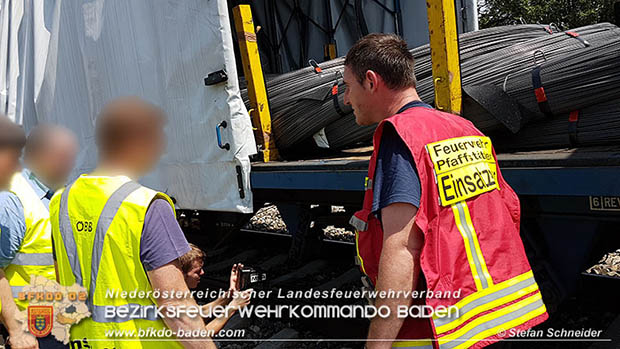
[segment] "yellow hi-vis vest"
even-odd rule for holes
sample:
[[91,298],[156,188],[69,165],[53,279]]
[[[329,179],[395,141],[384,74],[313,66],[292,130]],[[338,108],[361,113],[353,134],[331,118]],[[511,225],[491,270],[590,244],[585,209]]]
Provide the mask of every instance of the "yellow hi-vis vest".
[[147,208],[155,198],[164,198],[173,205],[168,196],[144,187],[124,176],[113,177],[82,175],[72,184],[52,198],[50,205],[53,241],[56,254],[60,284],[66,286],[80,283],[88,292],[87,302],[92,318],[85,319],[71,327],[71,342],[82,342],[82,347],[101,348],[182,348],[155,310],[156,306],[152,293],[152,288],[140,259],[140,242]]
[[30,283],[30,275],[37,275],[43,276],[51,280],[55,280],[55,271],[52,251],[51,230],[49,212],[30,184],[24,177],[20,171],[12,177],[10,191],[16,195],[22,204],[24,212],[26,231],[20,247],[12,261],[5,269],[6,277],[10,284],[15,301],[20,310],[25,310],[29,302],[18,300],[18,296],[24,287]]

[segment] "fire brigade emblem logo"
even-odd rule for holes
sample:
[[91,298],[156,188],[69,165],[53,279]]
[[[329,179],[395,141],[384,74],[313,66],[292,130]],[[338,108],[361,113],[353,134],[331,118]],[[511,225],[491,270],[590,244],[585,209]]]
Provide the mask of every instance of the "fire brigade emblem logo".
[[28,329],[34,336],[39,337],[44,337],[48,335],[51,331],[53,326],[53,306],[28,306]]

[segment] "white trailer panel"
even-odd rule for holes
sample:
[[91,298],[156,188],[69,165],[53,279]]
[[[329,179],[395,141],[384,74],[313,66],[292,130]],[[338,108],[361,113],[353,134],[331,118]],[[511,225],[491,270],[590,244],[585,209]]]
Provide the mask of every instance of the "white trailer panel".
[[[28,130],[38,123],[51,122],[67,126],[79,136],[81,147],[74,176],[94,169],[97,156],[94,141],[94,127],[96,116],[107,102],[120,96],[133,95],[144,98],[163,108],[170,119],[167,127],[168,149],[156,171],[142,180],[144,184],[166,192],[177,199],[178,208],[242,212],[252,212],[252,195],[249,185],[250,155],[257,153],[250,118],[240,97],[227,3],[223,0],[174,0],[162,1],[140,0],[48,1],[2,0],[0,10],[0,110]],[[203,80],[207,74],[224,69],[229,81],[212,86],[205,86]],[[216,125],[225,120],[228,126],[222,129],[223,143],[230,143],[230,151],[217,146]],[[241,167],[242,185],[245,197],[241,199],[236,166]]]

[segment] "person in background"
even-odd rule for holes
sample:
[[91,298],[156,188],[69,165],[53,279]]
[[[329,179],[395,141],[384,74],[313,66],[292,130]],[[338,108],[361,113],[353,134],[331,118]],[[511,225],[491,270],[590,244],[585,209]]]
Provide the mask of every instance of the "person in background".
[[[97,348],[215,348],[213,341],[206,337],[184,341],[175,337],[165,339],[152,336],[137,339],[119,334],[143,330],[152,333],[169,329],[174,333],[200,331],[204,326],[202,319],[182,314],[160,318],[153,310],[155,304],[165,314],[177,309],[198,307],[185,284],[179,258],[191,250],[175,217],[174,205],[167,195],[140,185],[136,181],[150,171],[158,162],[165,148],[165,114],[157,107],[136,97],[126,97],[110,102],[97,117],[95,134],[99,156],[97,167],[91,174],[84,174],[53,197],[50,203],[50,212],[58,278],[61,285],[82,284],[88,291],[92,318],[85,319],[71,328],[71,341],[74,346]],[[123,292],[142,291],[149,297],[114,298],[106,295],[108,290]],[[124,311],[130,304],[139,306],[147,313],[135,319]],[[106,335],[109,330],[117,330],[118,338]],[[89,266],[87,272],[90,277],[82,274],[81,266]]]
[[[19,160],[26,138],[22,128],[15,124],[5,116],[0,115],[0,190],[7,190],[10,185],[11,179],[15,173],[19,168]],[[39,348],[38,343],[34,336],[22,330],[22,325],[18,320],[18,308],[14,302],[11,289],[8,281],[5,276],[4,270],[0,267],[0,321],[5,327],[9,335],[8,344],[15,349],[26,349]],[[6,229],[0,220],[0,235],[4,230]],[[0,246],[4,245],[1,234],[0,236]],[[1,205],[0,210],[5,210]]]
[[190,251],[183,255],[179,259],[185,282],[189,289],[195,289],[200,282],[201,276],[205,274],[203,269],[205,254],[202,250],[195,245],[189,242]]
[[[60,126],[48,125],[38,125],[29,133],[24,150],[24,168],[12,177],[9,191],[0,193],[0,221],[3,226],[0,236],[0,268],[4,268],[8,280],[12,289],[13,296],[20,310],[26,310],[28,301],[19,301],[17,297],[22,288],[30,283],[30,276],[35,274],[55,281],[54,261],[52,254],[51,229],[48,207],[54,191],[64,186],[73,167],[77,149],[77,140],[72,132]],[[38,340],[41,348],[67,348],[50,334]]]
[[[202,310],[203,314],[211,314],[214,307],[226,307],[227,310],[223,316],[216,317],[206,324],[206,329],[214,333],[218,333],[222,329],[226,323],[234,314],[238,310],[246,306],[250,303],[250,296],[253,290],[251,289],[240,291],[237,286],[239,270],[243,268],[243,264],[234,264],[231,270],[229,286],[227,297],[221,297],[209,303],[202,306]],[[193,289],[197,287],[204,272],[203,267],[204,263],[205,253],[195,245],[190,243],[190,251],[179,259],[184,276],[185,281],[189,288]]]

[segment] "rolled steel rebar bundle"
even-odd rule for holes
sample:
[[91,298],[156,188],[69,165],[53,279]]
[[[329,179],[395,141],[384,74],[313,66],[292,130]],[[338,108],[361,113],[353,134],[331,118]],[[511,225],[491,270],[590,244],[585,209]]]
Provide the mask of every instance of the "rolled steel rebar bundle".
[[516,134],[504,133],[493,138],[496,149],[500,151],[520,151],[561,148],[613,144],[620,142],[620,100],[613,100],[608,102],[594,105],[549,119],[529,124]]
[[[579,70],[582,75],[586,75],[602,87],[601,94],[591,89],[590,94],[595,94],[599,101],[604,101],[615,96],[620,97],[620,81],[616,81],[614,72],[619,73],[615,63],[620,63],[620,49],[616,44],[620,38],[620,28],[608,23],[603,23],[574,29],[568,32],[560,32],[520,42],[502,49],[484,54],[461,59],[462,86],[472,86],[490,84],[500,87],[507,81],[506,92],[518,102],[522,103],[527,110],[525,123],[530,119],[540,118],[542,114],[538,108],[531,76],[532,69],[538,64],[542,65],[541,75],[545,75],[543,83],[547,80],[547,65],[554,66],[556,61],[561,63],[574,56],[599,56],[597,52],[602,52],[602,56],[589,68],[600,64],[601,59],[608,63],[603,70],[598,68],[599,74],[605,74],[604,69],[609,69],[610,80],[605,80],[605,76],[598,78],[588,73],[589,69],[584,59],[573,59],[574,65],[556,73],[570,80],[572,70]],[[361,142],[370,142],[373,129],[356,126],[353,120],[347,119],[335,125],[328,125],[325,130],[329,142],[335,146],[344,147]],[[551,107],[552,112],[561,112],[588,105],[592,99],[587,92],[578,98],[579,93],[576,89],[579,84],[585,84],[590,80],[580,78],[572,89],[576,91],[572,97],[558,100]],[[471,115],[466,108],[464,117],[471,119],[483,131],[491,131],[501,127],[501,122],[497,119],[485,115],[483,120],[480,115]],[[417,90],[422,100],[432,104],[434,97],[434,88],[431,75],[418,82]],[[549,82],[552,93],[557,90],[554,82]],[[534,107],[536,108],[531,114],[528,110]],[[568,87],[559,85],[560,90]]]
[[537,38],[514,44],[500,50],[468,59],[463,61],[465,72],[462,76],[465,80],[462,84],[483,84],[487,83],[502,84],[506,76],[528,69],[536,63],[544,59],[551,59],[567,53],[572,53],[590,46],[598,46],[618,35],[617,26],[607,23],[602,23],[582,27]]
[[[342,86],[338,95],[338,105],[343,110],[343,115],[338,114],[334,109],[334,102],[330,99],[319,103],[315,100],[305,99],[301,99],[294,103],[283,108],[278,111],[277,116],[287,115],[285,117],[273,117],[272,123],[277,145],[284,144],[283,149],[292,148],[297,145],[303,145],[302,143],[305,139],[310,138],[324,127],[339,119],[352,115],[350,107],[344,105],[344,97]],[[291,122],[291,120],[304,120],[304,122]]]
[[[343,105],[343,93],[342,76],[344,57],[333,60],[270,78],[266,83],[272,117],[273,133],[277,146],[281,149],[291,148],[307,139],[326,126],[333,131],[335,126],[328,126],[337,121],[343,126],[347,120],[351,124],[350,108]],[[516,25],[486,29],[460,35],[460,49],[463,60],[493,52],[517,43],[524,42],[534,38],[548,36],[552,28],[542,25]],[[432,76],[429,44],[411,50],[416,60],[416,76],[420,79]],[[370,128],[355,130],[355,125],[350,132],[360,135],[360,139],[367,138]],[[338,84],[338,107],[335,106],[331,95],[334,84]],[[351,143],[344,140],[333,143],[341,147]],[[243,89],[242,96],[248,106],[247,90]],[[352,137],[351,142],[357,142]]]
[[[557,28],[545,25],[529,24],[525,25],[514,25],[491,28],[473,32],[464,33],[459,36],[460,54],[463,59],[494,51],[521,42],[534,38],[548,35],[551,31],[557,31]],[[278,108],[280,101],[277,97],[283,92],[285,101],[291,100],[291,96],[295,96],[309,89],[322,85],[326,82],[333,82],[334,76],[330,73],[343,72],[344,56],[318,64],[322,73],[316,74],[314,65],[294,71],[282,74],[268,80],[266,84],[270,99],[271,108]],[[410,50],[416,60],[416,76],[421,79],[431,75],[430,46],[427,44]],[[247,91],[242,91],[242,96],[247,102]]]
[[[487,54],[492,53],[507,47],[539,37],[547,37],[551,34],[560,31],[556,28],[548,25],[530,24],[513,25],[490,28],[478,31],[469,32],[459,35],[459,50],[461,62]],[[427,44],[411,50],[416,60],[416,77],[419,81],[428,78],[432,76],[432,67],[430,53],[430,46]]]
[[[460,35],[461,70],[463,87],[492,85],[504,89],[506,94],[518,103],[524,120],[519,127],[533,120],[562,114],[577,109],[584,109],[586,123],[591,118],[587,115],[596,115],[596,107],[586,108],[592,104],[620,97],[620,29],[610,24],[604,23],[574,29],[568,32],[552,32],[547,26],[527,25],[500,27]],[[330,61],[270,78],[267,83],[274,135],[278,147],[287,155],[295,154],[295,147],[307,147],[312,136],[323,128],[330,148],[339,149],[371,140],[375,126],[361,127],[355,124],[355,119],[343,102],[342,74],[344,59],[338,58]],[[411,50],[416,60],[416,75],[418,79],[418,93],[424,101],[432,103],[434,94],[429,47],[425,45]],[[496,130],[502,121],[490,115],[469,115],[466,108],[464,117],[470,118],[485,131]],[[542,109],[535,91],[539,87],[543,87],[547,101]],[[539,71],[540,86],[535,86],[532,71]],[[589,142],[588,131],[584,129],[585,144]],[[242,91],[247,104],[246,91]],[[607,122],[609,118],[601,117]]]
[[335,149],[341,149],[350,146],[371,141],[376,125],[368,126],[360,126],[356,124],[355,117],[352,113],[343,117],[342,117],[325,127],[325,134],[330,148]]
[[[509,76],[505,83],[505,91],[531,113],[531,119],[540,119],[550,112],[554,114],[560,114],[583,108],[598,103],[620,98],[620,30],[615,30],[616,35],[600,45],[587,47],[576,53],[570,53],[551,60],[547,60],[539,65],[541,86],[544,90],[544,96],[538,92],[538,97],[533,81],[533,71],[526,71]],[[548,112],[545,112],[544,104],[538,102],[543,97],[547,100]]]
[[[599,46],[619,36],[618,27],[608,23],[603,23],[582,27],[563,32],[558,32],[553,34],[532,39],[511,45],[499,50],[468,58],[461,59],[461,74],[463,86],[491,84],[502,86],[504,81],[514,75],[526,71],[530,71],[537,64],[568,54],[576,54],[580,51],[592,46]],[[421,99],[432,103],[434,90],[432,76],[420,80],[417,89]],[[579,36],[570,35],[573,33]]]

